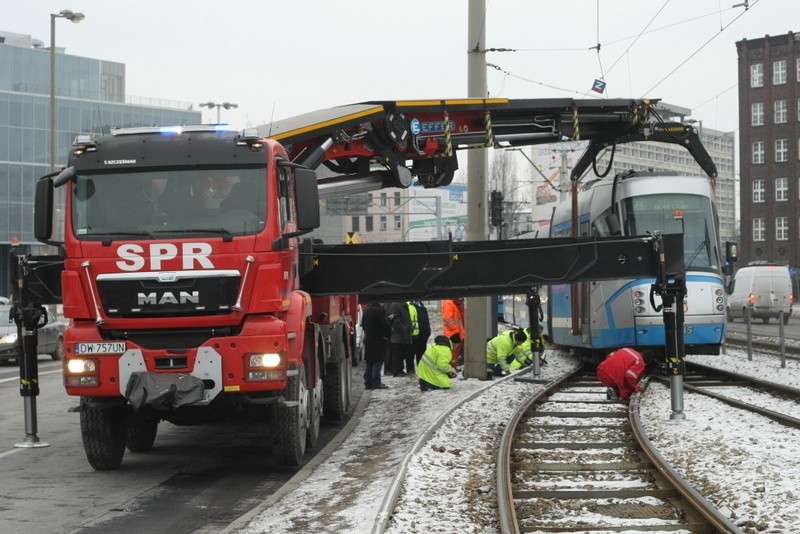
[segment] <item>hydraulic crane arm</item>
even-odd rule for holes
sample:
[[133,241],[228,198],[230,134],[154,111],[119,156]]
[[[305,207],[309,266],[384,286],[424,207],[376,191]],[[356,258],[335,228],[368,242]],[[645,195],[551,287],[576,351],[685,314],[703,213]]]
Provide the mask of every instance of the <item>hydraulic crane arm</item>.
[[[286,147],[293,161],[314,169],[323,164],[329,172],[327,177],[321,172],[322,197],[353,193],[356,189],[366,191],[383,187],[409,187],[415,177],[424,187],[436,187],[449,184],[458,165],[455,151],[472,148],[496,148],[558,142],[564,140],[616,140],[649,125],[651,106],[657,101],[625,99],[519,99],[469,99],[369,102],[323,110],[275,122],[259,127],[259,134],[279,141]],[[342,184],[342,193],[335,191]]]
[[683,146],[687,149],[704,172],[712,179],[717,179],[717,169],[711,157],[702,144],[695,128],[681,123],[662,123],[641,125],[619,137],[598,138],[591,141],[588,147],[571,171],[571,182],[579,181],[584,172],[595,162],[599,153],[610,146],[637,141],[652,141],[676,144]]

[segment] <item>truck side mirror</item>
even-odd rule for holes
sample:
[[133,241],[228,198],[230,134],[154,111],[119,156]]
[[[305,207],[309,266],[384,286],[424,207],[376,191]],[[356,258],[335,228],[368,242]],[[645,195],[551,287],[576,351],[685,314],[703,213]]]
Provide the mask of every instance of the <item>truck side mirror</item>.
[[304,168],[294,168],[294,182],[298,232],[305,233],[312,231],[320,226],[319,192],[316,175],[315,171]]
[[40,179],[36,184],[35,195],[34,226],[34,236],[38,241],[49,244],[56,244],[51,241],[53,230],[53,216],[54,188],[52,180],[48,176]]

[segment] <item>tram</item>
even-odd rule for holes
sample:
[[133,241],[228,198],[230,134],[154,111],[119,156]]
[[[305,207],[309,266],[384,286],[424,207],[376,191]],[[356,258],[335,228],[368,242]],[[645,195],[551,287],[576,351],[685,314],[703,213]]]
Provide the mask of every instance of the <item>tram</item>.
[[[713,185],[709,178],[668,172],[631,171],[614,176],[592,180],[580,185],[578,196],[577,236],[644,235],[658,231],[665,233],[683,233],[687,293],[683,303],[685,349],[687,354],[718,354],[725,337],[724,311],[726,294],[722,275],[717,213]],[[552,343],[582,349],[597,358],[618,347],[650,348],[663,355],[665,336],[660,297],[650,290],[656,278],[641,278],[586,282],[548,286],[543,304],[545,327]],[[550,237],[572,236],[572,201],[568,199],[554,208],[550,228]]]

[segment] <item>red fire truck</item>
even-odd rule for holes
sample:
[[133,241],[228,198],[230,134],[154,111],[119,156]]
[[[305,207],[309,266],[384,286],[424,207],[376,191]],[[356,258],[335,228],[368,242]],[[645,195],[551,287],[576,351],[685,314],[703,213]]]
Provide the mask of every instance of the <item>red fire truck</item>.
[[[418,279],[416,272],[440,272],[447,268],[392,261],[377,273],[362,259],[324,279],[309,277],[314,290],[304,291],[303,277],[314,270],[313,241],[299,237],[319,226],[319,197],[387,187],[408,187],[414,178],[429,188],[449,183],[457,166],[455,150],[472,147],[521,145],[580,138],[603,142],[649,128],[649,103],[630,100],[610,101],[469,99],[465,100],[365,103],[280,122],[258,131],[232,132],[218,125],[114,129],[109,136],[77,136],[66,169],[38,181],[36,195],[36,238],[60,247],[64,263],[60,281],[64,314],[71,322],[65,333],[64,382],[68,394],[80,397],[80,425],[89,464],[100,471],[120,467],[125,450],[144,451],[152,449],[160,421],[187,424],[228,417],[234,408],[251,407],[273,414],[277,436],[277,458],[281,464],[299,465],[306,449],[317,442],[321,415],[341,420],[350,407],[350,381],[357,296],[337,293],[337,278],[347,279],[348,292],[367,294],[369,287],[393,287],[381,295],[396,296],[404,284],[385,284],[387,277]],[[476,271],[493,277],[476,284],[474,270],[439,291],[439,296],[465,288],[461,294],[488,294],[507,291],[518,279],[529,285],[532,278],[487,267]],[[63,196],[64,241],[53,239],[56,192]],[[318,181],[314,169],[325,164],[336,176]],[[408,294],[438,296],[427,289],[408,285]]]

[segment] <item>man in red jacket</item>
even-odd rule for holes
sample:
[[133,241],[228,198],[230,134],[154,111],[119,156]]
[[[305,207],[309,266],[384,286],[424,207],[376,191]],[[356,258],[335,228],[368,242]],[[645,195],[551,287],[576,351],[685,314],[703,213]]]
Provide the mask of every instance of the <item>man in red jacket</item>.
[[599,381],[608,387],[607,398],[612,399],[627,399],[635,392],[642,391],[638,384],[645,372],[646,366],[653,357],[653,353],[649,349],[639,352],[631,348],[621,348],[610,353],[597,367],[597,376]]

